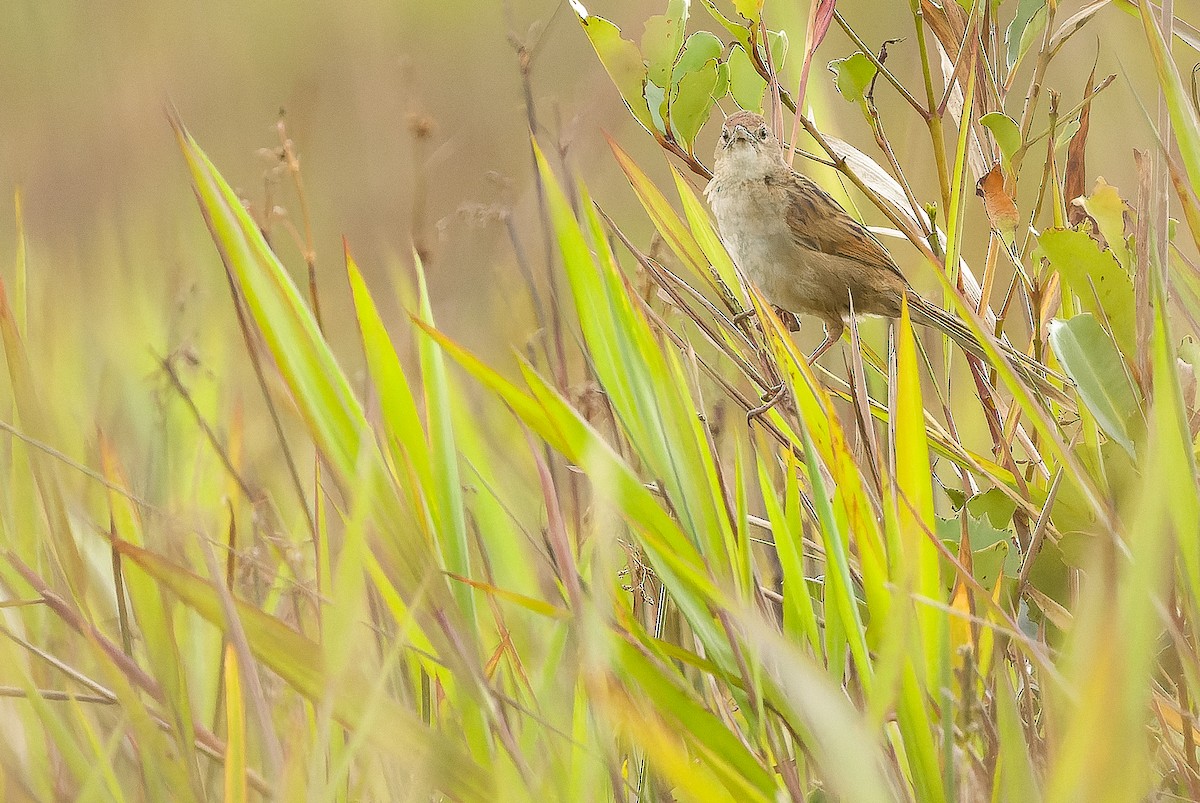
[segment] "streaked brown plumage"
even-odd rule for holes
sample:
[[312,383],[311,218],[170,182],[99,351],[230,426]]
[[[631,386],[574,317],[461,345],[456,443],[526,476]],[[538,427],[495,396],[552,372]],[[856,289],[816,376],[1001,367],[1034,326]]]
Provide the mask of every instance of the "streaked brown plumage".
[[[912,321],[939,329],[970,354],[983,358],[985,351],[963,322],[917,295],[883,245],[819,186],[791,168],[784,158],[780,144],[761,115],[741,110],[726,119],[717,147],[714,174],[705,192],[717,221],[719,232],[734,261],[772,304],[790,312],[816,316],[824,322],[827,336],[809,359],[816,359],[839,340],[850,315],[851,296],[855,315],[901,316],[901,299],[907,297]],[[1036,363],[1013,349],[1005,351],[1026,379],[1057,396],[1062,392],[1046,381]]]

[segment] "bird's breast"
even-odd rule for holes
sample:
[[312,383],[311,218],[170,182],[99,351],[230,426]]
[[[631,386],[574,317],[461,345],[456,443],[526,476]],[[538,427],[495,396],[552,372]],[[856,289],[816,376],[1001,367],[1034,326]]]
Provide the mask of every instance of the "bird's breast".
[[790,267],[787,263],[793,262],[796,245],[786,217],[786,202],[778,188],[764,180],[748,181],[722,181],[718,175],[710,185],[707,192],[721,237],[735,262],[756,283],[766,287],[772,274]]

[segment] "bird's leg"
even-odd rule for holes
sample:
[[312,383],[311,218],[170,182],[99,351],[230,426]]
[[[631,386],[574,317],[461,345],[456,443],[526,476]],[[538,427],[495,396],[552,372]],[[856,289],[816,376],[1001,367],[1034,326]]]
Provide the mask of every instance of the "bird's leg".
[[731,322],[736,326],[740,326],[741,324],[757,315],[757,310],[752,307],[734,315]]
[[784,399],[786,392],[786,384],[781,381],[777,386],[769,390],[769,392],[763,396],[763,403],[749,410],[747,414],[747,420],[748,424],[764,414]]
[[830,348],[839,341],[845,328],[844,323],[839,319],[826,320],[826,337],[811,354],[808,358],[809,365],[813,363]]

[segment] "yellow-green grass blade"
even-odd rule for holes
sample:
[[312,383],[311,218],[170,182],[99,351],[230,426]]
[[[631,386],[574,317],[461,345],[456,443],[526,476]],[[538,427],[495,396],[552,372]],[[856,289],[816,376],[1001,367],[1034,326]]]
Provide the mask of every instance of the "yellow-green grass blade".
[[1016,702],[1016,696],[1007,666],[1002,663],[996,672],[996,683],[997,735],[999,746],[999,757],[996,784],[999,794],[998,800],[1011,801],[1030,801],[1042,799],[1037,776],[1029,751]]
[[[899,531],[899,553],[889,556],[893,581],[902,589],[929,600],[940,600],[943,596],[938,552],[931,539],[935,537],[935,523],[932,475],[920,382],[921,372],[907,301],[903,301],[896,338],[895,389],[896,396],[892,403],[892,428],[896,491],[894,500]],[[923,604],[918,611],[922,650],[926,663],[923,669],[924,679],[930,688],[939,688],[950,679],[939,677],[945,667],[946,629],[943,612]]]
[[[453,429],[451,389],[442,352],[429,338],[421,338],[418,344],[425,396],[425,407],[428,424],[433,485],[428,488],[439,499],[435,509],[435,543],[445,569],[464,577],[471,575],[471,551],[468,541],[463,496]],[[460,584],[454,584],[451,589],[461,612],[466,639],[472,643],[479,643],[479,633],[474,596],[469,589]],[[431,304],[420,256],[413,252],[418,278],[420,319],[430,326],[434,325]],[[480,748],[486,741],[482,721],[474,721],[472,737]],[[466,706],[462,712],[473,720],[480,709],[476,706]]]
[[860,712],[853,706],[841,684],[826,674],[757,614],[744,612],[738,619],[739,627],[747,633],[747,641],[762,661],[764,694],[792,732],[797,735],[806,755],[813,758],[822,787],[835,799],[850,801],[888,801],[900,799],[885,776],[885,757],[877,736],[869,730]]
[[[333,481],[344,491],[360,490],[371,495],[373,522],[379,533],[372,546],[379,551],[380,561],[403,595],[423,594],[427,602],[419,611],[426,626],[454,606],[447,582],[429,582],[440,574],[442,553],[431,550],[412,509],[407,509],[394,485],[362,409],[295,284],[264,239],[235,194],[178,120],[171,120],[191,173],[197,197],[225,267],[258,327],[310,433],[332,472]],[[441,660],[454,662],[456,652],[470,651],[475,642],[459,640],[451,647],[447,636],[437,636]],[[472,664],[476,659],[468,654],[464,659]]]
[[[746,301],[740,280],[733,262],[709,219],[706,207],[679,171],[672,165],[672,174],[691,233],[715,277],[722,286],[718,288],[722,296],[727,296],[737,301],[739,306],[745,306]],[[631,183],[637,177],[639,182],[646,179],[640,171],[630,176]],[[626,173],[637,168],[630,162]],[[649,190],[644,190],[638,195],[646,194]]]
[[384,435],[391,454],[400,485],[408,494],[412,508],[428,516],[422,491],[433,487],[433,472],[430,465],[429,446],[409,381],[358,266],[347,247],[345,251],[345,263],[368,369],[378,395]]
[[670,204],[666,197],[623,149],[609,137],[609,144],[619,165],[626,175],[636,195],[662,238],[685,266],[708,287],[716,289],[708,262],[700,245]]
[[[141,636],[145,660],[163,691],[179,752],[186,760],[179,765],[192,771],[190,780],[193,790],[203,789],[200,778],[194,774],[197,764],[192,737],[194,726],[192,707],[192,696],[184,663],[176,637],[174,601],[164,596],[156,579],[136,564],[121,562],[124,583]],[[114,538],[140,547],[145,542],[140,514],[127,494],[120,492],[128,486],[116,456],[107,440],[102,438],[100,448],[103,471],[109,482],[108,499]]]
[[733,666],[724,635],[712,619],[709,607],[728,608],[732,601],[708,576],[698,550],[633,471],[561,395],[526,364],[522,364],[522,373],[533,394],[520,389],[441,333],[425,328],[449,355],[481,383],[498,394],[522,421],[592,479],[595,489],[622,514],[643,547],[658,576],[672,590],[672,597],[684,612],[690,625],[707,647],[716,651],[711,657]]
[[198,200],[225,266],[240,288],[247,305],[297,403],[300,412],[327,460],[334,468],[341,482],[355,475],[359,452],[367,441],[368,429],[360,406],[294,282],[269,247],[239,199],[179,121],[173,118],[176,135],[190,170]]
[[772,482],[764,454],[770,453],[760,440],[757,464],[761,495],[771,524],[773,539],[781,570],[783,589],[783,632],[795,641],[806,643],[813,654],[823,661],[824,656],[814,603],[804,570],[803,551],[803,531],[800,525],[798,500],[800,495],[793,462],[789,454],[784,465],[783,494],[779,493]]
[[[756,291],[751,296],[760,320],[767,324],[764,329],[797,407],[801,430],[796,445],[803,455],[826,558],[826,617],[833,609],[840,618],[840,627],[859,668],[859,682],[869,691],[873,672],[866,647],[887,626],[892,592],[888,588],[886,554],[876,514],[866,495],[864,480],[829,398],[783,326]],[[853,591],[854,585],[850,562],[852,542],[861,570],[863,589],[871,619],[869,626],[864,628]],[[831,479],[833,488],[827,491],[821,471],[823,464]],[[826,657],[833,666],[836,655],[830,654]]]
[[[37,449],[26,450],[30,468],[48,527],[48,538],[42,542],[57,566],[55,586],[65,587],[80,607],[86,610],[88,603],[89,572],[80,551],[66,506],[53,457]],[[43,443],[52,444],[56,442],[41,401],[35,378],[36,374],[29,360],[13,309],[10,305],[4,283],[0,280],[0,333],[18,418],[27,433]]]
[[[375,746],[402,761],[414,771],[433,773],[447,793],[472,800],[491,801],[490,781],[485,770],[464,753],[456,741],[429,728],[418,720],[405,708],[388,698],[369,698],[370,681],[352,667],[342,674],[338,684],[330,684],[326,664],[320,645],[289,628],[279,620],[240,600],[234,602],[252,653],[301,695],[318,705],[330,694],[333,716],[346,728],[353,729],[364,717],[364,707],[369,700],[372,707],[385,712],[370,735]],[[225,621],[218,595],[206,580],[153,553],[127,543],[117,542],[117,549],[214,626],[225,627]]]
[[1200,117],[1185,87],[1179,72],[1148,2],[1138,2],[1137,6],[1158,78],[1159,86],[1164,95],[1179,150],[1192,187],[1200,188]]
[[1069,685],[1078,694],[1059,705],[1061,737],[1046,796],[1051,801],[1087,798],[1100,801],[1137,800],[1150,792],[1155,767],[1144,730],[1151,725],[1151,689],[1158,671],[1159,633],[1170,618],[1171,588],[1176,570],[1185,578],[1189,611],[1195,614],[1195,534],[1200,528],[1200,497],[1177,372],[1174,344],[1166,318],[1162,289],[1153,286],[1155,313],[1152,342],[1153,400],[1140,495],[1122,552],[1109,543],[1091,566],[1089,581],[1078,607],[1065,661]]
[[539,149],[535,147],[549,208],[583,332],[596,373],[634,447],[667,494],[683,524],[719,578],[729,580],[730,555],[725,554],[725,545],[732,542],[731,525],[723,506],[715,466],[693,404],[686,391],[689,384],[674,351],[664,351],[639,307],[635,307],[627,285],[600,234],[600,225],[585,193],[582,205],[599,259],[594,259],[570,205]]
[[236,652],[231,644],[226,646],[224,661],[224,669],[226,704],[226,746],[223,789],[225,803],[244,803],[248,798],[246,779],[247,755],[245,707],[242,696],[241,671],[238,665]]
[[[665,667],[655,665],[640,651],[619,637],[613,637],[613,669],[626,687],[627,699],[639,701],[639,707],[648,708],[646,713],[664,721],[672,731],[677,732],[736,800],[770,800],[775,798],[776,786],[771,774],[727,726],[698,699],[683,679]],[[654,744],[643,745],[652,749]]]

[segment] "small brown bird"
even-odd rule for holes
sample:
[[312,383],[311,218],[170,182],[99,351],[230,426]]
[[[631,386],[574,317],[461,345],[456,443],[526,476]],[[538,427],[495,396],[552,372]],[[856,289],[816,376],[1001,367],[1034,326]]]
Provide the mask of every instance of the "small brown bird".
[[[839,340],[849,317],[851,295],[855,314],[900,317],[902,296],[907,298],[913,321],[942,331],[966,351],[983,359],[983,348],[962,321],[916,294],[886,249],[862,224],[851,218],[835,200],[811,180],[793,170],[784,158],[781,145],[761,115],[741,110],[726,119],[716,148],[714,175],[705,190],[721,236],[734,261],[772,304],[793,313],[813,315],[823,320],[827,336],[809,359],[813,361]],[[1030,376],[1032,365],[1021,366],[1023,375],[1042,386],[1044,378]],[[1009,355],[1019,362],[1033,362],[1015,351]]]

